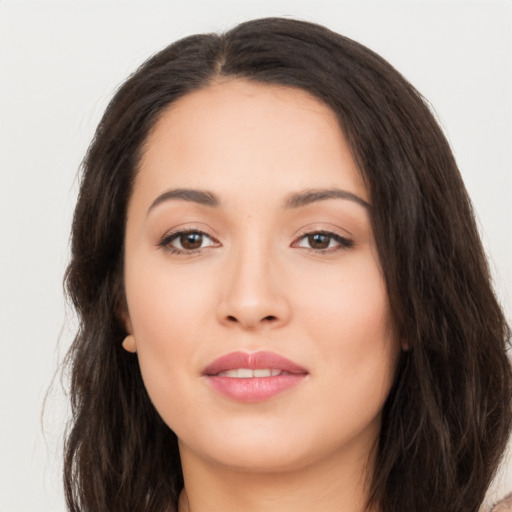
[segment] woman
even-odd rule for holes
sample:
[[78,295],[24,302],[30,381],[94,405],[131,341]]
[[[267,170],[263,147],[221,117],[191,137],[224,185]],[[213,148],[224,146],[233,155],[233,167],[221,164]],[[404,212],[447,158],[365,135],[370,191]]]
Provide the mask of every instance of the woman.
[[478,511],[499,461],[511,428],[512,374],[506,351],[510,333],[490,285],[488,269],[472,215],[471,206],[447,142],[419,94],[389,64],[368,49],[321,26],[288,19],[269,18],[244,23],[222,35],[196,35],[178,41],[150,59],[121,87],[108,107],[85,160],[72,237],[72,259],[65,279],[82,324],[68,356],[71,367],[73,418],[66,445],[65,480],[69,510],[209,511],[213,510]]

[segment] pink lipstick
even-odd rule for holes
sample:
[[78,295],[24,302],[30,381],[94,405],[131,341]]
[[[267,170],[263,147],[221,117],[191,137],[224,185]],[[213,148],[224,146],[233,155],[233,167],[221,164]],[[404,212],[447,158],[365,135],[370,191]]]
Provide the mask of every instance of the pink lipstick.
[[284,357],[272,352],[258,352],[254,353],[234,352],[216,359],[204,369],[203,373],[214,390],[223,395],[234,400],[244,402],[258,402],[266,400],[278,394],[299,384],[308,374],[306,369]]

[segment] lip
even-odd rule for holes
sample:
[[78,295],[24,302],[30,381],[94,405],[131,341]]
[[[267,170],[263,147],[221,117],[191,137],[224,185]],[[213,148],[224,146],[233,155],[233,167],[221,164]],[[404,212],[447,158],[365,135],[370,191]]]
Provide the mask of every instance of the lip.
[[[206,378],[211,387],[217,392],[232,400],[252,403],[267,400],[301,383],[308,374],[306,369],[294,362],[276,353],[262,351],[254,353],[236,352],[227,354],[216,359],[205,368],[202,373]],[[255,369],[277,369],[286,373],[276,376],[244,378],[237,378],[217,375],[220,373],[238,368]]]

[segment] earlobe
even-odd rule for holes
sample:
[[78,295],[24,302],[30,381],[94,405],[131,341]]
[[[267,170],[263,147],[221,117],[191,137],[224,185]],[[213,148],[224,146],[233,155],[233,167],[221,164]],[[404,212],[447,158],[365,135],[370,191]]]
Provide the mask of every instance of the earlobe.
[[134,336],[130,334],[130,335],[126,336],[122,343],[123,348],[127,351],[132,353],[136,353],[137,350],[136,343]]

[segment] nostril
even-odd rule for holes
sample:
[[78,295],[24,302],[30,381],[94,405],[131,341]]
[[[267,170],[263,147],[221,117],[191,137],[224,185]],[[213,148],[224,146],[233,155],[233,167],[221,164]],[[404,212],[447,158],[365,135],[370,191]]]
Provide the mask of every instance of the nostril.
[[[268,315],[261,319],[262,322],[272,322],[278,319],[277,318],[277,317],[273,315]],[[228,315],[227,318],[230,322],[239,322],[239,320],[235,317],[232,315]]]

